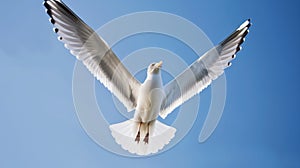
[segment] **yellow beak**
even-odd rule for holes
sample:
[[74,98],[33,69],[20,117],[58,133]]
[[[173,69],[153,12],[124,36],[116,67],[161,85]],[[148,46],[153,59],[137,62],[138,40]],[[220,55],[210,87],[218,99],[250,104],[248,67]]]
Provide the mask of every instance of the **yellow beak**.
[[154,65],[158,68],[161,68],[163,63],[162,61],[159,62],[155,64],[157,65]]

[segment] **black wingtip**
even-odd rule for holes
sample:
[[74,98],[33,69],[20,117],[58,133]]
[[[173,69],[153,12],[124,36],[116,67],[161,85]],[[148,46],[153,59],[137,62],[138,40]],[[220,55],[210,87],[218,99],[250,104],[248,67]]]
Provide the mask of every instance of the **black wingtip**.
[[43,3],[44,6],[48,9],[50,9],[51,8],[49,4],[48,5],[47,0],[45,0]]
[[46,9],[46,13],[52,18],[52,13],[51,9],[52,7],[48,4],[46,0],[43,2],[43,4]]
[[252,25],[251,20],[250,18],[246,20],[250,23],[246,26],[248,28]]
[[240,51],[242,48],[241,46],[238,46],[236,50],[236,53]]
[[49,21],[53,24],[55,24],[55,20],[53,18],[49,18]]
[[57,28],[53,28],[53,31],[56,33],[58,33],[59,29]]
[[51,17],[52,15],[52,11],[48,9],[46,9],[46,13]]

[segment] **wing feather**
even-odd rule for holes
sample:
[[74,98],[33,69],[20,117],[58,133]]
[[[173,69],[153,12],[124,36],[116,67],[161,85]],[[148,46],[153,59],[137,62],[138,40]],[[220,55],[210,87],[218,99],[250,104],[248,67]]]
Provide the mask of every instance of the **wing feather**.
[[54,26],[54,32],[58,34],[58,39],[63,42],[65,47],[70,50],[70,53],[83,63],[93,75],[119,99],[129,111],[135,109],[138,92],[140,86],[140,82],[136,80],[124,66],[102,38],[100,37],[70,9],[61,1],[57,0],[45,0],[44,5],[47,13],[50,17],[50,21]]
[[219,77],[223,73],[225,69],[231,65],[231,61],[235,58],[237,52],[241,49],[240,45],[245,41],[245,37],[248,33],[250,25],[251,25],[250,20],[247,20],[237,29],[228,37],[218,45],[211,49],[198,59],[182,73],[164,87],[165,93],[165,97],[162,104],[160,114],[161,117],[164,118],[176,108],[189,99],[200,92],[208,86],[212,81]]

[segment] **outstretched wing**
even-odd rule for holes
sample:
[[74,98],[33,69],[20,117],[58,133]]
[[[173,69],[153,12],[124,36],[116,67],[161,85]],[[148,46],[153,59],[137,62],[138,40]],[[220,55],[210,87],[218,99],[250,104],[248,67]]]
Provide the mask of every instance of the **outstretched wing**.
[[235,54],[241,49],[240,45],[244,42],[244,38],[247,34],[251,25],[250,20],[246,20],[241,26],[222,42],[207,52],[197,60],[189,67],[182,73],[169,83],[165,87],[165,97],[162,104],[160,114],[161,117],[164,118],[176,108],[189,99],[201,91],[205,88],[214,80],[223,73],[225,68],[229,67],[231,65],[231,61],[235,58]]
[[57,0],[44,0],[44,5],[47,13],[50,17],[50,22],[55,26],[54,31],[59,35],[58,39],[64,43],[66,48],[79,60],[81,60],[91,73],[121,101],[129,111],[133,110],[136,106],[137,94],[140,84],[128,71],[104,41],[85,23],[61,1]]

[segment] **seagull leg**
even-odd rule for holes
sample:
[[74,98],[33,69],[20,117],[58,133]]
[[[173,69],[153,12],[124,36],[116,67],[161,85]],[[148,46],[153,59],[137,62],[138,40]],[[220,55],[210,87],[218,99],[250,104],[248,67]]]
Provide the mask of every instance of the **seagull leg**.
[[148,144],[149,140],[149,129],[150,121],[147,126],[147,132],[145,136],[143,142],[144,140],[145,144]]
[[135,139],[135,140],[138,144],[140,140],[140,130],[142,122],[139,123],[138,132]]

